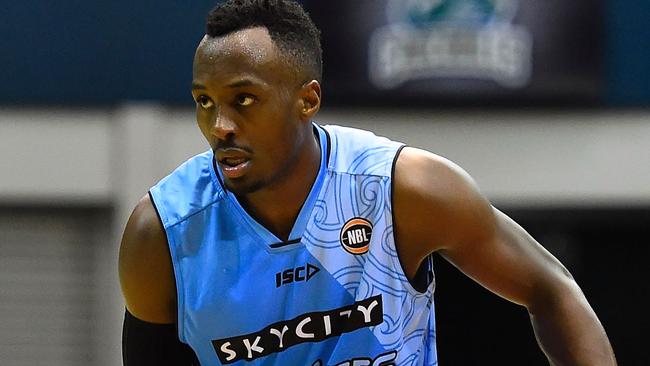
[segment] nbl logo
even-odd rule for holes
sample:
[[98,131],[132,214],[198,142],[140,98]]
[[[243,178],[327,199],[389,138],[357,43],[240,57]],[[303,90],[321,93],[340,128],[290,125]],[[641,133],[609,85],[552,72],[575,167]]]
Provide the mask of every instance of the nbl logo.
[[343,247],[346,251],[352,254],[358,255],[366,253],[368,251],[372,233],[372,225],[368,220],[357,217],[347,221],[341,231],[340,240]]

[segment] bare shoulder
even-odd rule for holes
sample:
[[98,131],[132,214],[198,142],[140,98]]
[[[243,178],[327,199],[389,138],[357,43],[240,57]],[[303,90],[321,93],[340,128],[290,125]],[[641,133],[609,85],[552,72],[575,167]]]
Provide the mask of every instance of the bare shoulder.
[[396,165],[395,180],[407,193],[424,195],[428,197],[434,197],[438,199],[456,199],[460,195],[465,195],[469,191],[473,194],[476,190],[476,186],[472,178],[460,167],[448,159],[424,150],[411,147],[405,147],[398,158]]
[[460,167],[449,160],[435,154],[419,149],[408,147],[403,149],[397,160],[393,179],[394,189],[393,194],[396,234],[402,262],[409,268],[408,262],[418,262],[432,252],[453,247],[457,242],[470,240],[470,236],[481,236],[493,229],[494,223],[494,215],[490,204],[479,191],[473,179]]
[[174,323],[176,319],[176,292],[175,283],[169,250],[165,233],[149,195],[145,195],[136,206],[129,219],[122,238],[119,256],[119,271],[120,281],[127,308],[133,315],[143,320],[154,323]]

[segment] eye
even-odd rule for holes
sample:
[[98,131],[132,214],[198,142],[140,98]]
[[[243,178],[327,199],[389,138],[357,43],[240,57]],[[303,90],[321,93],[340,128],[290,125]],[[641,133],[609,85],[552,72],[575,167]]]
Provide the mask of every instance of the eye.
[[204,109],[208,109],[212,107],[214,104],[212,100],[208,97],[204,95],[200,95],[196,100],[197,104],[201,106],[200,107]]
[[235,101],[238,106],[242,106],[244,107],[252,105],[256,100],[253,96],[246,94],[241,94],[237,96]]

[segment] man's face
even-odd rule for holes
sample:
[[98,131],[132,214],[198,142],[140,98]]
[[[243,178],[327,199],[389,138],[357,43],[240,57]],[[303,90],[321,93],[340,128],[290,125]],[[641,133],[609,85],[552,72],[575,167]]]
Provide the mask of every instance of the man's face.
[[296,72],[279,56],[279,52],[265,28],[252,28],[238,31],[222,37],[204,38],[196,51],[193,68],[193,83],[192,92],[196,105],[197,124],[214,151],[216,161],[223,174],[226,187],[238,194],[250,193],[276,182],[292,170],[301,138],[299,131],[304,124],[300,112],[302,107],[300,98],[301,82]]

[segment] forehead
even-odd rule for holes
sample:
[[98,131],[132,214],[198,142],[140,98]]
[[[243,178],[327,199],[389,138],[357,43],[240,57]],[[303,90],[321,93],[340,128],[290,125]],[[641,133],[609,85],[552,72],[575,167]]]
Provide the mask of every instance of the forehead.
[[271,38],[266,28],[262,27],[257,27],[237,31],[221,37],[210,37],[206,35],[199,44],[195,55],[193,69],[195,79],[206,79],[239,77],[249,75],[268,82],[281,80],[292,75],[286,71],[290,69],[286,63],[282,61],[279,50]]

